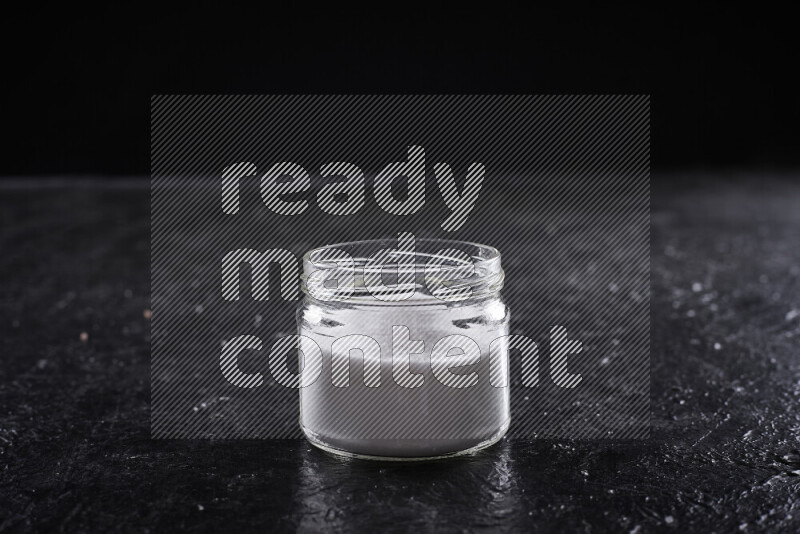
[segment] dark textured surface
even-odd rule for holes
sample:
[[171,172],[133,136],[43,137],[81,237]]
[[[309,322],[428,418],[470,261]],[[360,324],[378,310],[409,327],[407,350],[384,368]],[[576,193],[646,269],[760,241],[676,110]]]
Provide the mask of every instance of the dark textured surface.
[[652,430],[650,440],[630,443],[507,440],[472,457],[422,464],[391,464],[337,459],[313,448],[304,441],[151,441],[149,428],[148,255],[148,192],[143,185],[32,187],[9,181],[0,188],[2,226],[0,316],[2,363],[0,370],[0,531],[55,530],[77,531],[203,529],[370,530],[399,527],[421,530],[542,529],[577,531],[644,531],[655,529],[719,531],[800,530],[800,323],[800,182],[787,178],[686,180],[676,193],[668,177],[656,180],[652,221]]

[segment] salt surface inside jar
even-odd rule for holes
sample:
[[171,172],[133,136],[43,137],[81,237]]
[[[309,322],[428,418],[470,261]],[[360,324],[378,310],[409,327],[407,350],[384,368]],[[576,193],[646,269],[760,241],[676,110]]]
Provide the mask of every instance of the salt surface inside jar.
[[508,344],[509,311],[500,295],[504,277],[498,250],[485,245],[441,240],[416,240],[406,233],[397,240],[351,242],[319,248],[305,254],[302,287],[305,294],[297,313],[299,335],[314,341],[322,351],[322,369],[318,379],[300,389],[300,425],[309,442],[330,452],[361,457],[387,459],[418,459],[457,455],[487,447],[502,438],[509,426]]

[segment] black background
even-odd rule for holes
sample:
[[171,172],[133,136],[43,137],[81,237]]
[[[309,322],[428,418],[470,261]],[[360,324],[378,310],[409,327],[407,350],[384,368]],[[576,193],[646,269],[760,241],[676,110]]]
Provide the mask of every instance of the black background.
[[786,14],[735,10],[719,7],[695,7],[685,12],[656,12],[634,7],[553,10],[532,6],[523,12],[486,13],[487,4],[442,14],[425,7],[388,7],[358,15],[336,10],[325,14],[313,8],[289,14],[265,4],[254,10],[222,13],[198,7],[175,13],[103,7],[84,13],[41,6],[26,15],[8,18],[2,38],[5,100],[3,123],[7,135],[2,175],[147,175],[149,168],[149,97],[154,94],[406,93],[423,94],[555,94],[591,93],[652,95],[653,169],[754,167],[773,169],[794,166],[799,137],[795,123],[800,112],[795,81],[797,43]]

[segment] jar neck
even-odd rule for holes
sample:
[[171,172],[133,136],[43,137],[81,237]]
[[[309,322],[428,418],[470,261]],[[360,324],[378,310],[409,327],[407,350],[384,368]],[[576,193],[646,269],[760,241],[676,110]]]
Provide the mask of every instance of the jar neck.
[[301,277],[301,288],[306,294],[319,301],[350,302],[362,304],[397,304],[454,303],[480,299],[497,295],[503,286],[504,278],[499,252],[494,248],[472,243],[423,239],[412,243],[413,249],[391,248],[393,241],[365,241],[332,245],[312,250],[303,257],[304,271]]

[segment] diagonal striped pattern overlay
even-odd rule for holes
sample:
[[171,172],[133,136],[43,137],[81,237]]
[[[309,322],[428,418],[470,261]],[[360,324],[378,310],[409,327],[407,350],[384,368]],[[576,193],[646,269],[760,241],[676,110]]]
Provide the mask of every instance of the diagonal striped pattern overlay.
[[[590,439],[644,439],[649,433],[649,194],[649,96],[350,96],[154,96],[151,101],[152,436],[158,438],[298,438],[298,390],[287,387],[299,369],[270,357],[277,342],[281,354],[296,354],[303,343],[295,339],[301,257],[312,248],[348,241],[412,236],[484,243],[500,249],[505,277],[503,297],[511,311],[509,384],[512,436]],[[320,380],[333,378],[338,386],[365,384],[362,367],[342,362],[377,351],[375,344],[341,342],[334,358],[323,353]],[[252,259],[271,249],[274,256],[260,258],[278,263],[291,277],[270,266],[268,276],[251,277],[247,267],[240,267],[236,291],[222,281],[235,279],[242,255]],[[368,388],[391,386],[392,378],[373,365],[366,370]],[[415,170],[406,180],[386,181],[382,174],[390,165],[403,163]],[[294,175],[293,183],[276,178],[274,187],[264,187],[264,175]],[[306,365],[320,365],[312,347],[307,348]],[[429,437],[453,438],[445,427]],[[367,413],[369,406],[342,408]],[[466,375],[453,385],[467,385]],[[504,372],[492,367],[492,377]]]

